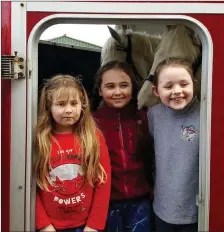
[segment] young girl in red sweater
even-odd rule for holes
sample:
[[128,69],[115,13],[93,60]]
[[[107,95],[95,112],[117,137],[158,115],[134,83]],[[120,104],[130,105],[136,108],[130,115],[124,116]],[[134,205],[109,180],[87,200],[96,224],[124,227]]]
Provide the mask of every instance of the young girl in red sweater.
[[103,230],[105,225],[109,202],[111,179],[109,154],[103,137],[101,133],[97,128],[91,115],[87,95],[84,89],[77,79],[67,75],[58,75],[50,79],[43,89],[40,97],[39,114],[36,130],[36,150],[35,175],[38,188],[36,198],[36,229],[42,231],[70,231],[74,232]]

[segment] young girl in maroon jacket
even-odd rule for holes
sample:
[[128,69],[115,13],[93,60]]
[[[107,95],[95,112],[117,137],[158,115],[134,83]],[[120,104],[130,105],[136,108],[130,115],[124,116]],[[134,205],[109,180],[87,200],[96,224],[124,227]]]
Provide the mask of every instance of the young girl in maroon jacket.
[[111,172],[109,154],[103,137],[100,131],[96,128],[95,123],[91,115],[87,95],[84,89],[77,79],[67,75],[59,75],[52,78],[45,86],[42,91],[40,101],[39,115],[36,130],[36,150],[35,175],[38,188],[36,199],[36,229],[42,231],[68,231],[75,232],[104,230],[108,209],[111,181]]
[[147,232],[151,232],[151,216],[150,197],[151,189],[150,182],[152,174],[151,170],[152,161],[149,160],[152,158],[151,141],[146,140],[149,138],[146,112],[137,110],[137,93],[138,89],[134,74],[128,64],[118,61],[112,61],[101,67],[96,76],[95,96],[93,99],[92,106],[94,111],[94,117],[97,123],[104,134],[110,155],[112,170],[112,182],[109,212],[107,222],[106,230],[111,232],[120,231]]

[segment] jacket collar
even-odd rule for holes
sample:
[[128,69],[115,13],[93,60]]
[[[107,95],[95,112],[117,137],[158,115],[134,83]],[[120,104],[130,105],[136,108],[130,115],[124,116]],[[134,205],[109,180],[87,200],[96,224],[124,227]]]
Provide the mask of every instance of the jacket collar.
[[165,113],[169,114],[173,117],[175,118],[179,118],[187,116],[199,103],[198,99],[196,98],[198,97],[194,97],[191,101],[187,106],[184,107],[186,108],[179,110],[175,110],[168,107],[163,104],[162,103],[162,108]]
[[122,108],[118,109],[119,108],[114,108],[109,106],[104,102],[97,111],[99,112],[97,113],[105,117],[110,118],[114,118],[120,116],[122,118],[128,118],[133,117],[133,114],[136,114],[138,110],[137,109],[137,105],[132,102],[129,103],[129,104]]

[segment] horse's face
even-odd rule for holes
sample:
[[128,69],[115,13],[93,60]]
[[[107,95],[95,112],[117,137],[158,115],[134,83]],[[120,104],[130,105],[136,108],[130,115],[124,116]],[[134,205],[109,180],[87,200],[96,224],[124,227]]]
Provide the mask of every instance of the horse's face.
[[201,44],[199,39],[194,32],[190,29],[182,25],[176,25],[178,26],[173,26],[169,27],[169,29],[166,35],[164,36],[162,41],[158,49],[155,54],[155,57],[153,65],[150,74],[154,74],[156,68],[159,63],[163,60],[169,57],[178,57],[182,58],[187,59],[192,62],[192,64],[196,61],[199,56],[201,52],[200,50],[200,46]]
[[178,52],[177,51],[178,49],[179,56],[182,57],[187,58],[193,62],[200,54],[200,49],[201,43],[199,38],[197,34],[191,29],[183,25],[173,25],[175,26],[168,27],[168,31],[164,38],[163,39],[164,43],[167,43],[167,51],[170,52],[174,49],[174,53]]
[[127,50],[126,51],[128,40],[127,42],[127,37],[120,31],[118,32],[113,29],[109,27],[108,26],[111,36],[113,36],[109,38],[104,45],[101,52],[101,65],[103,65],[110,61],[115,60],[124,61],[126,60]]
[[134,69],[136,70],[141,81],[147,76],[152,66],[155,51],[162,39],[158,36],[149,35],[143,32],[135,32],[130,29],[118,28],[120,29],[115,30],[109,27],[108,26],[111,36],[104,45],[101,52],[101,65],[103,65],[110,61],[114,60],[125,61],[133,65]]

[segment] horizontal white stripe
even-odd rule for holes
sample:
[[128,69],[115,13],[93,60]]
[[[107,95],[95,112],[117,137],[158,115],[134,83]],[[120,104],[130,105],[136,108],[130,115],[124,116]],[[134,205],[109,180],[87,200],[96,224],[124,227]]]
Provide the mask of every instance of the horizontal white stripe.
[[224,4],[220,3],[152,3],[154,2],[149,3],[113,2],[63,2],[27,2],[27,11],[55,12],[64,12],[87,13],[139,13],[144,14],[150,13],[167,14],[176,13],[180,14],[193,13],[202,13],[209,14],[216,13],[220,14],[224,13]]

